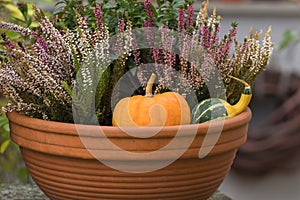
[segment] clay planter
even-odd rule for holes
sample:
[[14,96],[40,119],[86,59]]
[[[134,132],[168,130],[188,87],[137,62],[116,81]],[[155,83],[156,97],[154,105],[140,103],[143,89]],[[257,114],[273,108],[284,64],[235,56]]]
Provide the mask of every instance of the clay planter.
[[[215,128],[221,125],[217,122],[182,126],[184,133],[179,140],[184,141],[192,129],[197,129],[197,135],[193,138],[192,143],[179,159],[164,168],[151,172],[135,173],[120,171],[103,164],[95,158],[85,147],[77,132],[76,125],[41,120],[27,117],[14,112],[8,114],[13,142],[19,144],[26,166],[35,182],[50,199],[80,199],[84,200],[95,199],[180,199],[207,199],[216,191],[224,179],[230,168],[238,147],[245,142],[248,128],[248,123],[251,117],[251,111],[248,109],[238,116],[225,120],[221,135],[215,146],[209,142],[214,140],[216,134],[210,132],[206,138],[208,142],[204,148],[213,148],[206,157],[199,159],[198,154],[209,126]],[[143,153],[157,150],[170,143],[176,134],[179,126],[163,127],[158,134],[149,138],[136,138],[123,133],[121,129],[114,127],[101,127],[107,137],[116,145],[125,150],[137,153]],[[94,144],[94,150],[105,152],[103,159],[119,162],[124,165],[137,166],[144,163],[151,167],[151,163],[159,162],[163,160],[172,159],[173,153],[183,148],[179,142],[174,149],[168,150],[167,154],[163,153],[160,159],[146,156],[141,159],[132,158],[128,159],[122,157],[102,144],[103,139],[96,132],[100,126],[78,125],[86,132],[80,136]],[[152,128],[139,128],[140,134]]]

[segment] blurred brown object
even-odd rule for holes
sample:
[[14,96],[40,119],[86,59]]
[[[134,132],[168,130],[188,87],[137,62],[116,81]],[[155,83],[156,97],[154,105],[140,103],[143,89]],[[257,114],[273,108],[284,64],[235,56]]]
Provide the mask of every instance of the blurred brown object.
[[245,2],[245,0],[213,0],[215,1],[211,1],[214,2],[227,3],[238,3]]
[[[283,74],[277,71],[270,71],[265,72],[259,79],[254,88],[254,96],[257,93],[254,97],[250,106],[253,112],[253,124],[250,125],[247,142],[239,149],[233,167],[236,171],[251,175],[260,175],[277,170],[281,170],[285,169],[290,170],[300,166],[300,112],[300,76],[292,73],[290,74]],[[257,112],[260,116],[254,116]]]

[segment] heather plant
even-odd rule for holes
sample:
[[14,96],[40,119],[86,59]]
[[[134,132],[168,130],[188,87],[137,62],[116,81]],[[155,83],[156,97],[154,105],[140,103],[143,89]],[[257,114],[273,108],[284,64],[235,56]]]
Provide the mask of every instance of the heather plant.
[[[39,23],[39,27],[35,29],[27,28],[4,22],[0,22],[0,28],[17,32],[23,36],[21,41],[12,41],[4,35],[2,45],[4,49],[0,51],[2,55],[0,73],[0,90],[6,97],[9,103],[2,110],[6,112],[15,111],[31,116],[56,121],[73,122],[72,104],[80,105],[76,112],[89,118],[91,109],[95,111],[101,125],[111,125],[111,98],[120,98],[119,94],[113,93],[113,89],[122,76],[131,69],[136,68],[131,80],[133,84],[142,86],[133,94],[144,94],[149,73],[153,71],[147,69],[147,63],[153,63],[155,72],[159,75],[155,93],[162,93],[170,89],[168,83],[173,84],[176,92],[188,98],[191,93],[197,94],[197,102],[210,97],[206,82],[216,80],[214,88],[218,88],[220,84],[224,84],[228,101],[232,103],[237,102],[242,89],[240,85],[228,78],[228,74],[253,84],[257,76],[264,70],[270,59],[273,44],[270,40],[271,28],[267,29],[262,44],[258,41],[262,33],[251,33],[241,44],[236,41],[238,23],[234,22],[225,37],[220,38],[221,17],[217,16],[215,9],[211,15],[208,14],[208,2],[204,2],[197,16],[194,15],[195,11],[192,4],[188,4],[181,8],[177,8],[176,27],[174,27],[174,20],[170,24],[160,18],[164,15],[168,15],[168,11],[159,17],[149,0],[144,0],[145,17],[141,18],[148,48],[144,49],[137,48],[139,44],[138,33],[133,30],[136,23],[132,21],[130,13],[126,11],[124,16],[115,16],[117,22],[115,40],[111,44],[110,28],[105,16],[111,15],[104,5],[96,5],[91,14],[89,11],[89,16],[93,16],[93,22],[83,14],[81,9],[73,9],[71,16],[75,15],[75,25],[65,26],[55,26],[58,22],[51,22],[40,9],[36,9],[35,14],[36,19]],[[158,5],[161,9],[165,6],[170,7],[160,1]],[[178,74],[188,81],[182,83]],[[88,102],[94,97],[95,104]],[[234,45],[234,53],[230,52]],[[176,89],[176,85],[184,86]],[[89,104],[95,108],[90,109]],[[190,104],[191,108],[195,102]],[[67,24],[65,20],[62,24]]]
[[[163,79],[173,79],[173,74],[168,72],[169,68],[177,68],[179,71],[189,82],[197,96],[199,101],[209,97],[209,95],[205,84],[213,79],[218,79],[215,85],[217,87],[224,82],[225,86],[227,99],[231,103],[237,102],[243,87],[235,81],[231,80],[228,75],[234,76],[253,84],[257,76],[264,70],[268,63],[273,49],[273,45],[270,39],[271,26],[267,31],[261,45],[259,39],[263,32],[253,33],[250,28],[249,37],[245,38],[243,43],[238,43],[236,39],[238,23],[232,22],[230,31],[220,39],[220,31],[221,17],[216,15],[215,9],[210,17],[207,11],[208,3],[204,2],[200,11],[196,19],[193,18],[194,9],[192,5],[188,5],[188,14],[182,9],[178,9],[178,40],[177,42],[171,33],[167,31],[168,27],[164,24],[161,28],[161,37],[163,41],[160,49],[152,48],[152,56],[155,63],[165,64],[162,71],[157,74],[164,74]],[[154,24],[151,11],[149,9],[147,13],[150,19],[145,21],[145,28],[150,27]],[[154,42],[153,34],[149,28],[149,33],[147,38],[150,44]],[[175,56],[172,50],[175,46],[179,46],[179,55]],[[140,81],[145,85],[146,77],[140,74]],[[231,55],[230,50],[234,44],[235,53]],[[214,67],[218,70],[213,70]],[[164,80],[159,81],[164,83]]]

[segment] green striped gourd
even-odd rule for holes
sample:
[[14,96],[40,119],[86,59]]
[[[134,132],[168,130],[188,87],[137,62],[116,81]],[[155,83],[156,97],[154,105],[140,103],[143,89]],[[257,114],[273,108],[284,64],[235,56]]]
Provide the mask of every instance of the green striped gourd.
[[232,76],[228,76],[244,84],[245,85],[244,90],[238,102],[234,105],[229,104],[228,102],[222,99],[217,98],[213,98],[207,99],[202,101],[193,108],[191,115],[192,120],[191,123],[200,123],[208,121],[213,121],[215,120],[228,118],[239,114],[244,111],[250,102],[251,101],[252,93],[250,85],[246,82],[242,80]]

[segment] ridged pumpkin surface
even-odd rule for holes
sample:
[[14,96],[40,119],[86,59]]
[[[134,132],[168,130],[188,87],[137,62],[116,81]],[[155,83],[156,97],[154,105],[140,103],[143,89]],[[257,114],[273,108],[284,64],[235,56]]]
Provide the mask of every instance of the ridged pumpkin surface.
[[116,126],[166,126],[188,124],[190,123],[190,110],[189,106],[186,101],[182,96],[177,93],[173,92],[166,92],[166,93],[154,95],[149,97],[139,95],[122,99],[119,101],[114,110],[113,117],[113,125]]

